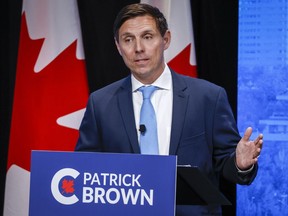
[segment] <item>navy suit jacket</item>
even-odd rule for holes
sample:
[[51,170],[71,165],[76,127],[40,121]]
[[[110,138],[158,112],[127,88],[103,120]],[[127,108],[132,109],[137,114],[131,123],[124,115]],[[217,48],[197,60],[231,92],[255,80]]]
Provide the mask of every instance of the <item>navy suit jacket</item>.
[[[238,173],[235,164],[235,149],[237,144],[241,138],[240,136],[224,89],[216,85],[204,80],[183,76],[172,71],[173,91],[173,110],[171,134],[170,149],[169,154],[178,156],[178,165],[187,165],[198,166],[217,187],[219,183],[219,176],[223,175],[226,179],[239,184],[250,184],[256,176],[257,167],[248,175],[242,175]],[[137,132],[137,127],[135,123],[132,98],[132,90],[131,77],[129,76],[92,93],[89,98],[84,117],[79,130],[80,135],[76,147],[75,151],[90,151],[105,152],[128,153],[140,153],[140,149],[138,141]],[[221,208],[213,206],[177,206],[177,215],[210,215],[221,214]]]

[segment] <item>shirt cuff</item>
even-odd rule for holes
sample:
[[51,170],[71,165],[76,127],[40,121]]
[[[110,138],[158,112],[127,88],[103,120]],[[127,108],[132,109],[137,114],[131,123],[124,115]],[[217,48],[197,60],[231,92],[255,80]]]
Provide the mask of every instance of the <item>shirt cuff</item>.
[[248,174],[249,173],[253,170],[254,166],[254,164],[247,170],[241,170],[237,165],[235,161],[235,165],[237,169],[238,173],[244,174]]

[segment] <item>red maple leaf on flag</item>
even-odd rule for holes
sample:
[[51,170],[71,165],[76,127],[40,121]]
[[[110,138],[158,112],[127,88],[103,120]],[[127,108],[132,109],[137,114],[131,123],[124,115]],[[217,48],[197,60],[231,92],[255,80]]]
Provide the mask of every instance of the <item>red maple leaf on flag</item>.
[[75,189],[74,188],[74,180],[68,180],[64,179],[62,182],[62,184],[61,188],[62,188],[64,193],[68,194],[70,193],[74,193]]
[[188,46],[183,49],[180,53],[171,60],[168,63],[169,66],[175,71],[184,75],[190,76],[193,77],[197,77],[197,69],[196,65],[192,65],[190,64],[190,60],[191,44],[188,45]]

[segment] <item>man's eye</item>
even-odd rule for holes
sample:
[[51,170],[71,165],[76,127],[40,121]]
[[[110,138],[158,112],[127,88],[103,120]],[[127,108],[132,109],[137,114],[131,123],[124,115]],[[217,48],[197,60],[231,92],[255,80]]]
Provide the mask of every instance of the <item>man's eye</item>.
[[145,34],[144,39],[150,40],[148,39],[152,39],[152,35],[146,35]]
[[132,38],[126,38],[123,40],[127,43],[131,42],[132,40]]

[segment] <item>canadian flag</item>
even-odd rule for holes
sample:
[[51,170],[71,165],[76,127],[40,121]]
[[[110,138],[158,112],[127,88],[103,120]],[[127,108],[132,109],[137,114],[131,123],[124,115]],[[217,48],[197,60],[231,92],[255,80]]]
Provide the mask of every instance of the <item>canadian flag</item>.
[[171,43],[169,49],[165,51],[165,59],[170,67],[177,72],[188,76],[197,77],[196,62],[195,48],[194,43],[193,28],[191,11],[190,0],[141,0],[141,3],[146,3],[158,7],[163,13],[167,20],[169,29],[170,29],[172,37]]
[[17,68],[10,137],[6,181],[4,211],[4,216],[27,216],[29,204],[30,164],[30,160],[31,150],[44,150],[73,151],[78,137],[78,129],[83,116],[88,96],[88,87],[86,75],[78,9],[76,0],[23,0],[23,5],[20,40],[19,44]]

